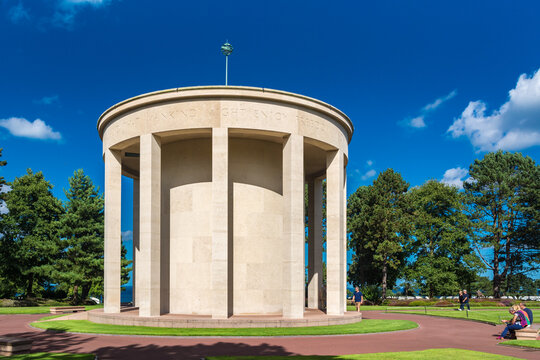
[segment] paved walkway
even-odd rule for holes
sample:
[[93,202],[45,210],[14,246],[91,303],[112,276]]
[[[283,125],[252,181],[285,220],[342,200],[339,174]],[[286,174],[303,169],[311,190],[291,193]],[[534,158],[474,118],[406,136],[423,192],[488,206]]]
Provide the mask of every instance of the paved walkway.
[[420,350],[432,348],[459,348],[518,357],[524,359],[540,359],[540,351],[500,346],[495,338],[502,330],[502,326],[495,326],[462,320],[403,314],[388,314],[372,311],[364,311],[364,319],[402,319],[415,321],[420,325],[417,329],[392,333],[317,337],[232,338],[188,338],[91,335],[49,332],[32,328],[27,324],[38,319],[44,315],[0,315],[0,335],[19,336],[34,339],[33,351],[71,352],[76,353],[93,353],[98,355],[99,359],[131,360],[172,359],[200,359],[205,356],[220,355],[312,355],[329,355]]

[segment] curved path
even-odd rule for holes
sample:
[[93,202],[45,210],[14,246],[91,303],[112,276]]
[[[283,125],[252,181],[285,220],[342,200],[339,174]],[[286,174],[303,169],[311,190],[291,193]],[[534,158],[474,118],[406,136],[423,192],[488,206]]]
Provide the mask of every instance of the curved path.
[[463,320],[404,314],[387,314],[376,311],[364,311],[364,319],[403,319],[419,323],[419,329],[388,333],[334,336],[306,337],[227,338],[197,338],[120,336],[62,333],[44,331],[30,327],[29,324],[44,315],[0,315],[0,335],[18,336],[34,339],[33,351],[42,351],[84,353],[93,353],[98,355],[99,359],[131,360],[170,359],[200,359],[205,356],[226,355],[234,356],[247,355],[336,355],[348,354],[420,350],[432,348],[459,348],[511,356],[526,359],[539,359],[540,351],[500,346],[495,338],[502,330],[502,326],[496,326]]

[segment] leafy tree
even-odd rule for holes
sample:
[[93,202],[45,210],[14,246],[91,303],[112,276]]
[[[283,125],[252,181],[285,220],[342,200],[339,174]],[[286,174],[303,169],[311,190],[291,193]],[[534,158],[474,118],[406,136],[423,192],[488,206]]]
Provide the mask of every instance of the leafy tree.
[[[521,154],[498,151],[494,153],[489,153],[481,160],[477,160],[469,167],[470,180],[463,183],[468,205],[468,215],[474,226],[475,240],[477,251],[484,263],[493,272],[493,293],[495,297],[501,297],[501,286],[505,284],[506,277],[510,274],[523,274],[536,269],[539,263],[540,249],[538,242],[540,235],[540,227],[538,223],[540,216],[540,172],[539,168],[532,159]],[[492,248],[493,258],[487,258],[481,254],[480,248]]]
[[[82,169],[78,169],[69,180],[69,189],[64,191],[67,199],[65,206],[65,214],[61,220],[62,247],[64,250],[61,258],[57,264],[57,277],[61,283],[68,285],[72,290],[74,304],[86,299],[93,283],[98,278],[103,276],[103,257],[104,215],[103,211],[104,201],[103,197],[93,183],[89,176],[85,175]],[[83,293],[79,297],[79,288]]]
[[353,284],[364,284],[368,285],[381,284],[382,290],[382,300],[386,299],[387,288],[394,284],[400,269],[403,267],[406,255],[404,249],[411,231],[408,200],[406,194],[409,184],[403,180],[400,174],[391,169],[386,169],[369,187],[361,187],[349,198],[347,214],[348,215],[349,247],[354,250],[353,261],[349,269],[349,277]]
[[506,289],[506,295],[522,296],[527,295],[536,295],[536,290],[534,280],[523,274],[517,274],[515,275],[509,275],[506,280],[507,282]]
[[463,196],[456,187],[443,184],[437,181],[432,180],[427,182],[420,187],[411,189],[409,193],[414,211],[414,235],[410,245],[410,263],[408,269],[409,277],[415,280],[420,287],[422,293],[432,298],[436,295],[449,295],[454,294],[475,278],[475,274],[481,264],[469,241],[470,223],[467,217],[463,212]]
[[54,264],[58,257],[60,247],[59,232],[59,221],[63,211],[60,201],[51,193],[52,185],[46,180],[41,172],[34,173],[29,168],[26,175],[16,179],[10,184],[12,189],[6,196],[6,202],[9,212],[2,216],[2,233],[0,251],[4,262],[6,266],[4,275],[8,281],[17,286],[25,286],[26,296],[32,296],[34,291],[34,283],[41,285],[50,280],[54,268]]

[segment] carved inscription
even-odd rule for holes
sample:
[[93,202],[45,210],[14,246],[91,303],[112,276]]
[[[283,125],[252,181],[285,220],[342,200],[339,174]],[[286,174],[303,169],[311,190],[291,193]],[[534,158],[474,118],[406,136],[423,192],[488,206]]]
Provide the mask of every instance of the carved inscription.
[[287,119],[287,114],[283,112],[277,111],[270,109],[262,109],[259,107],[254,107],[247,104],[240,103],[240,104],[228,106],[223,106],[221,109],[221,116],[226,119],[253,119],[265,121],[279,121]]
[[321,132],[325,131],[327,127],[317,118],[308,114],[304,113],[300,113],[298,114],[297,115],[297,120],[300,128],[307,129],[311,129],[317,132]]

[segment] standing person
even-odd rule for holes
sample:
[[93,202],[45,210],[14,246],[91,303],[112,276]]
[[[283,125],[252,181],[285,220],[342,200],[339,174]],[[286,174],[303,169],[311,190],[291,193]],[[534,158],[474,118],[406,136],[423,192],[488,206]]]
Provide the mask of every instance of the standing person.
[[459,307],[460,305],[459,311],[463,311],[463,292],[461,289],[459,292]]
[[533,324],[533,313],[531,309],[527,308],[525,303],[521,302],[519,304],[520,309],[526,313],[528,317],[530,324]]
[[466,290],[464,288],[463,293],[463,304],[462,308],[463,310],[465,303],[467,307],[467,310],[470,310],[469,299],[470,297]]
[[360,291],[359,287],[357,286],[356,285],[355,290],[353,297],[353,300],[356,306],[357,312],[360,312],[360,306],[363,302],[363,295]]
[[510,330],[511,331],[520,330],[527,326],[527,322],[523,314],[520,310],[520,306],[515,305],[509,308],[509,313],[513,315],[513,317],[510,321],[506,320],[501,321],[507,325],[501,334],[497,339],[498,340],[504,339]]

